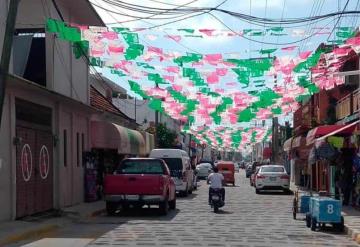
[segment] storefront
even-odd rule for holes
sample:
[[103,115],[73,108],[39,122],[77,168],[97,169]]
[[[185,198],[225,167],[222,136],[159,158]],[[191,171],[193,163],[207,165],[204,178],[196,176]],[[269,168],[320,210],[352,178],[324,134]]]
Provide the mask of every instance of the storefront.
[[[103,181],[104,175],[113,173],[119,163],[123,159],[127,157],[134,157],[145,156],[147,151],[146,146],[146,133],[144,137],[140,132],[126,128],[117,124],[105,121],[96,121],[92,120],[90,124],[91,132],[91,152],[86,153],[85,164],[85,196],[87,201],[93,201],[101,198]],[[148,136],[149,142],[151,142],[151,136]],[[148,144],[149,148],[151,148],[151,144]]]
[[308,146],[313,146],[310,157],[313,161],[311,166],[312,178],[312,189],[316,191],[325,191],[332,196],[339,197],[339,189],[341,186],[343,192],[348,191],[352,185],[353,178],[352,173],[354,150],[354,144],[351,140],[355,129],[359,121],[357,121],[347,125],[334,125],[320,126],[311,130],[306,137],[306,142]]

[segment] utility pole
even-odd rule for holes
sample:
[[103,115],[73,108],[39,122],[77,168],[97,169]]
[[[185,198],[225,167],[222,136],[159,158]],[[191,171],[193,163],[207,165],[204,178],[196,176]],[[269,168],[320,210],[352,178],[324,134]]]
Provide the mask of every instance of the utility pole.
[[11,55],[13,39],[15,27],[17,13],[18,7],[20,0],[10,0],[9,8],[6,22],[6,26],[2,51],[0,66],[0,127],[1,129],[2,116],[6,84],[6,78],[8,74],[9,70],[9,64]]
[[158,139],[158,127],[159,123],[158,118],[158,112],[159,111],[155,110],[155,146],[156,148],[160,147],[157,145],[159,144]]
[[134,113],[135,125],[137,122],[137,104],[136,97],[134,97]]

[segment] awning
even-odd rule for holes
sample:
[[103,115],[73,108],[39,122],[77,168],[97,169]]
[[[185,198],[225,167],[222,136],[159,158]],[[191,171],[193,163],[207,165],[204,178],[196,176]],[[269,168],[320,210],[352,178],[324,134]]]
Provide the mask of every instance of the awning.
[[309,131],[306,138],[306,145],[310,145],[314,143],[316,139],[321,140],[333,135],[351,135],[353,132],[356,126],[355,126],[360,120],[359,120],[355,122],[347,125],[326,125],[317,127]]
[[148,154],[152,151],[151,150],[155,148],[155,142],[154,135],[144,131],[141,131],[141,133],[143,136],[145,140],[145,146],[143,154]]
[[145,142],[143,137],[140,132],[126,128],[116,124],[108,122],[102,121],[91,121],[91,140],[92,148],[111,149],[115,149],[121,154],[142,154],[143,150],[145,150]]
[[283,147],[284,151],[289,151],[294,148],[296,148],[302,146],[305,141],[305,138],[301,136],[297,136],[299,137],[292,137],[285,141]]
[[291,149],[292,144],[294,137],[292,137],[288,139],[284,142],[283,146],[283,150],[286,151],[290,151]]

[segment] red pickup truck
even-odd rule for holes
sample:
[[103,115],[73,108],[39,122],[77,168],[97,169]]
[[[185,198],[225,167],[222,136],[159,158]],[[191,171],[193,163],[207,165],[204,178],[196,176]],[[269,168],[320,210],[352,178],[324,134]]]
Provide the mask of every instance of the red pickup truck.
[[112,216],[119,207],[126,208],[132,205],[132,206],[141,208],[145,205],[159,205],[160,210],[162,215],[166,215],[169,209],[176,209],[176,196],[175,183],[171,177],[170,172],[165,162],[161,159],[143,158],[130,158],[122,161],[115,171],[113,175],[106,175],[104,182],[104,189],[107,213]]

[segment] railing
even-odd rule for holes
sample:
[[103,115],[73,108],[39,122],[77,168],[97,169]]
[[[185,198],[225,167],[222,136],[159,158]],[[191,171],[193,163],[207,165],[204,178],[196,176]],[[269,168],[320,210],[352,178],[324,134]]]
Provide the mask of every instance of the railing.
[[351,115],[352,111],[351,110],[351,102],[352,94],[349,94],[337,102],[336,109],[336,118],[339,120],[344,118],[350,115]]
[[353,113],[355,113],[359,111],[360,111],[360,89],[358,89],[354,91],[353,94]]

